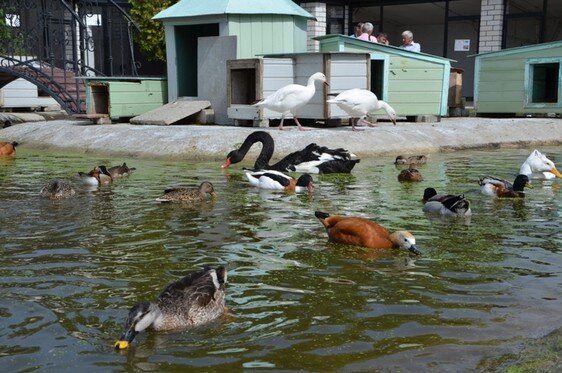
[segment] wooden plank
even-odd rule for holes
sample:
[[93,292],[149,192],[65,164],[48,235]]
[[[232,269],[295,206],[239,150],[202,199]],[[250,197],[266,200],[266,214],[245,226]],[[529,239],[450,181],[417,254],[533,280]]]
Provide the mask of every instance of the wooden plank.
[[392,81],[400,80],[419,81],[435,80],[441,82],[443,78],[443,69],[400,69],[390,68],[389,71],[389,79]]
[[415,103],[441,103],[441,92],[437,93],[427,92],[418,93],[406,92],[401,92],[389,91],[388,95],[389,97],[388,102]]
[[204,109],[211,107],[211,103],[207,101],[178,100],[160,107],[135,117],[130,120],[131,123],[136,124],[168,125],[178,121],[196,113]]
[[495,92],[516,91],[521,91],[522,87],[523,81],[504,81],[500,80],[495,82],[489,81],[480,81],[479,87],[481,92]]
[[411,81],[391,81],[389,92],[421,92],[436,93],[441,94],[442,90],[442,82],[440,81],[415,82]]

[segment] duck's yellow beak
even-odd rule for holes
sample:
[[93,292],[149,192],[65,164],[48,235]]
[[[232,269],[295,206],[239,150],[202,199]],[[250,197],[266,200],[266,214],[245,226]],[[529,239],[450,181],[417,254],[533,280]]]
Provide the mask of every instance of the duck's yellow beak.
[[549,171],[559,178],[562,178],[562,174],[555,168],[557,167],[554,167]]
[[129,342],[125,340],[119,340],[115,342],[114,347],[116,349],[121,350],[125,349],[129,347]]

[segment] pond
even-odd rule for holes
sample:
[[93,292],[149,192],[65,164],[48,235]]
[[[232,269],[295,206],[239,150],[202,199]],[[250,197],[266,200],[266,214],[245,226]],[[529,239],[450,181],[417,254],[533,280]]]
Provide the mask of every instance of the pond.
[[[259,191],[247,184],[241,166],[251,166],[252,160],[221,171],[219,162],[187,162],[65,154],[18,148],[17,159],[0,161],[0,248],[0,282],[2,290],[0,301],[0,364],[12,371],[161,371],[262,369],[324,371],[329,370],[360,371],[383,369],[456,371],[476,369],[484,359],[512,351],[526,338],[541,336],[561,326],[562,240],[561,181],[534,181],[524,200],[498,200],[479,194],[477,178],[489,174],[512,179],[532,149],[507,149],[431,154],[429,164],[419,167],[425,182],[401,185],[396,178],[399,172],[390,157],[363,159],[350,175],[315,175],[315,193],[299,195]],[[228,318],[196,329],[162,333],[142,332],[127,351],[116,352],[112,345],[122,332],[128,309],[138,302],[154,300],[167,284],[204,265],[225,265],[230,273],[227,288]],[[407,229],[415,235],[421,256],[395,250],[382,252],[328,243],[326,232],[314,215],[314,210],[369,217],[391,229]],[[79,188],[75,198],[56,202],[38,196],[42,183],[53,178],[71,179],[79,171],[87,171],[99,164],[117,165],[125,161],[138,169],[132,176],[93,190]],[[428,185],[440,192],[465,193],[472,203],[473,215],[470,219],[446,220],[427,217],[422,211],[421,196]],[[215,200],[198,207],[156,203],[164,188],[175,185],[198,185],[203,179],[213,182],[218,195]],[[541,148],[560,166],[560,147]]]

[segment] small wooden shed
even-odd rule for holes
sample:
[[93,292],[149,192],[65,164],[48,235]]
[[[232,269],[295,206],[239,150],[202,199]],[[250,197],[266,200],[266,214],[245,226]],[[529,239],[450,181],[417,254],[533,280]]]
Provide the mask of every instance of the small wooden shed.
[[370,82],[371,90],[376,94],[378,98],[387,102],[396,110],[398,116],[404,116],[413,117],[426,115],[447,116],[448,104],[449,80],[452,60],[424,53],[412,52],[396,47],[371,42],[343,35],[326,35],[314,38],[320,42],[320,52],[356,52],[369,53],[371,60]]
[[490,114],[495,113],[519,115],[530,114],[544,114],[551,113],[562,114],[562,41],[506,49],[499,51],[479,54],[475,56],[475,90],[474,95],[476,114]]
[[[291,0],[216,0],[212,1],[190,0],[180,0],[179,2],[157,14],[153,19],[163,22],[165,29],[169,94],[170,102],[181,96],[187,96],[210,100],[212,97],[201,97],[197,80],[200,65],[224,64],[226,59],[251,58],[266,54],[304,52],[307,46],[307,20],[315,18]],[[199,39],[204,37],[225,37],[223,44],[210,52],[206,48],[204,59],[200,57]],[[216,70],[224,86],[226,68]],[[213,102],[213,108],[220,113],[217,109]]]
[[308,119],[330,121],[349,117],[346,113],[335,105],[326,104],[328,93],[339,93],[345,90],[355,88],[369,89],[370,77],[370,59],[367,53],[315,53],[303,53],[268,55],[261,58],[251,59],[229,60],[227,66],[228,116],[239,124],[243,121],[253,121],[253,125],[267,124],[261,120],[276,119],[282,118],[280,113],[250,105],[258,100],[269,96],[279,89],[290,84],[297,84],[306,85],[310,76],[317,72],[325,73],[329,87],[317,83],[315,96],[297,113],[299,119]]

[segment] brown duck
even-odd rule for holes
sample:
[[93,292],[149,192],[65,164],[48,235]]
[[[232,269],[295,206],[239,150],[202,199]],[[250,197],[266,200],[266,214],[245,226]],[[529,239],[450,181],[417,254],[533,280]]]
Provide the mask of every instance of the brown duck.
[[408,169],[402,170],[398,176],[398,181],[403,182],[418,182],[423,180],[423,178],[421,174],[417,169],[412,166],[414,165],[410,165]]
[[0,142],[0,156],[14,156],[16,153],[16,146],[19,144],[16,142],[10,142],[12,143],[6,142]]
[[198,188],[180,187],[169,188],[165,190],[164,194],[155,200],[162,202],[180,202],[184,203],[189,202],[200,202],[208,199],[217,195],[214,190],[213,184],[207,181],[204,182],[202,182]]

